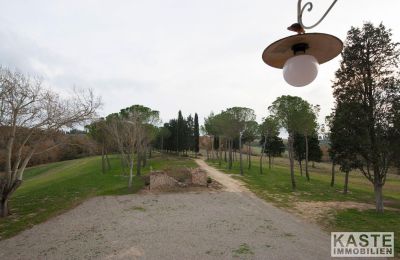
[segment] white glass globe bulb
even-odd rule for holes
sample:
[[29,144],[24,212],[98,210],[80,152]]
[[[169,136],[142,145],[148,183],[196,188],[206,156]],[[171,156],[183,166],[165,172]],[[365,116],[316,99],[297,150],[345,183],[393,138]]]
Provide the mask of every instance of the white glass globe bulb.
[[287,60],[283,68],[283,75],[286,82],[291,85],[297,87],[302,87],[307,85],[311,83],[317,77],[319,64],[315,57],[310,55],[303,54],[294,56]]

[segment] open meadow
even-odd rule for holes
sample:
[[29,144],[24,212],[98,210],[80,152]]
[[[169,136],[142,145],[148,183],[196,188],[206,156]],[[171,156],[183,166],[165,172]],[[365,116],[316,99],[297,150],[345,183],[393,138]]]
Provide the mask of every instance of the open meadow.
[[[11,215],[6,218],[0,218],[0,239],[5,239],[35,225],[45,221],[50,218],[65,212],[78,205],[91,197],[105,195],[122,195],[135,193],[144,186],[143,178],[135,176],[133,182],[133,188],[128,190],[128,174],[122,174],[122,172],[119,156],[110,156],[111,169],[104,174],[101,173],[101,157],[97,156],[80,159],[53,163],[32,167],[27,169],[25,175],[25,179],[22,185],[16,192],[10,201],[11,209]],[[195,167],[196,165],[193,160],[183,157],[166,156],[156,153],[148,162],[146,166],[142,171],[142,175],[146,175],[151,169],[155,170],[168,168],[183,167]]]

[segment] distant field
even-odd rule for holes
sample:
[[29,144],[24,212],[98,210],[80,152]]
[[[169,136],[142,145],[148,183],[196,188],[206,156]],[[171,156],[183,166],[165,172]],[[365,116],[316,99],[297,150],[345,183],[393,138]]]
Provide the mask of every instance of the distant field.
[[329,231],[388,231],[395,232],[396,251],[400,254],[400,180],[398,175],[389,175],[383,190],[386,208],[384,215],[379,215],[375,212],[373,186],[365,177],[356,172],[351,173],[349,180],[349,194],[343,195],[344,174],[337,171],[335,186],[330,188],[330,165],[325,163],[316,164],[310,171],[311,181],[307,181],[305,176],[300,176],[299,169],[296,164],[296,177],[297,187],[296,191],[292,191],[288,164],[288,158],[276,158],[272,169],[268,170],[268,165],[264,162],[264,175],[259,173],[259,162],[257,157],[252,157],[252,169],[247,169],[246,159],[244,165],[245,172],[244,177],[240,177],[239,163],[234,161],[233,170],[227,170],[227,165],[223,161],[220,166],[217,160],[208,160],[209,164],[226,172],[232,174],[246,183],[248,187],[260,197],[277,205],[320,224]]
[[[4,239],[44,221],[51,217],[59,214],[77,205],[83,201],[91,197],[101,195],[118,195],[134,193],[144,186],[143,178],[134,177],[132,190],[127,189],[128,175],[122,175],[119,157],[115,156],[111,156],[111,163],[112,169],[103,175],[101,172],[101,157],[92,157],[75,160],[54,163],[33,167],[26,170],[24,177],[24,181],[22,185],[11,198],[10,205],[12,215],[4,219],[0,219],[0,239]],[[159,169],[179,167],[197,167],[193,160],[183,157],[163,156],[157,154],[153,158],[148,161],[147,167],[143,169],[143,175],[147,174],[151,168],[155,170]]]

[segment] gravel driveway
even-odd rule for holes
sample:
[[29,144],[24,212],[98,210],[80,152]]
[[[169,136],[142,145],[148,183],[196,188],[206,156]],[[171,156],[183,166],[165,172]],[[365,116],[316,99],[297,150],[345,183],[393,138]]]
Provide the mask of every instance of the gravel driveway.
[[63,214],[7,240],[0,241],[0,259],[232,259],[328,259],[330,255],[329,235],[320,230],[317,226],[310,224],[271,205],[256,197],[237,181],[198,160],[197,162],[214,178],[225,186],[224,190],[216,192],[205,191],[195,192],[96,197]]

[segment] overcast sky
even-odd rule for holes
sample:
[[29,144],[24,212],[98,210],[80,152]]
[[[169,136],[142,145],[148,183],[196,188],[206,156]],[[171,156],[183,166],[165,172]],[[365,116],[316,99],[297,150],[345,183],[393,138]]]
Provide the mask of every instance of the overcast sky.
[[[341,58],[336,59],[320,66],[318,78],[310,85],[303,88],[295,88],[286,84],[282,76],[282,71],[267,66],[261,59],[262,52],[271,42],[293,34],[285,29],[296,20],[297,0],[272,0],[154,0],[62,1],[52,0],[44,1],[0,0],[0,64],[24,72],[41,76],[46,84],[62,92],[68,91],[74,86],[93,89],[102,97],[104,105],[100,114],[105,115],[134,104],[140,104],[159,110],[164,122],[176,116],[179,109],[186,115],[197,112],[201,120],[212,111],[217,112],[231,106],[246,106],[255,110],[259,121],[267,114],[267,107],[280,95],[298,95],[313,104],[321,104],[320,122],[324,122],[323,118],[330,113],[333,103],[331,83]],[[376,24],[382,22],[393,31],[393,40],[400,41],[400,0],[369,1],[365,0],[339,0],[322,24],[310,31],[330,33],[343,40],[351,26],[362,26],[363,22],[370,21]],[[314,0],[314,11],[304,14],[305,23],[313,23],[323,14],[332,1],[324,0]]]

